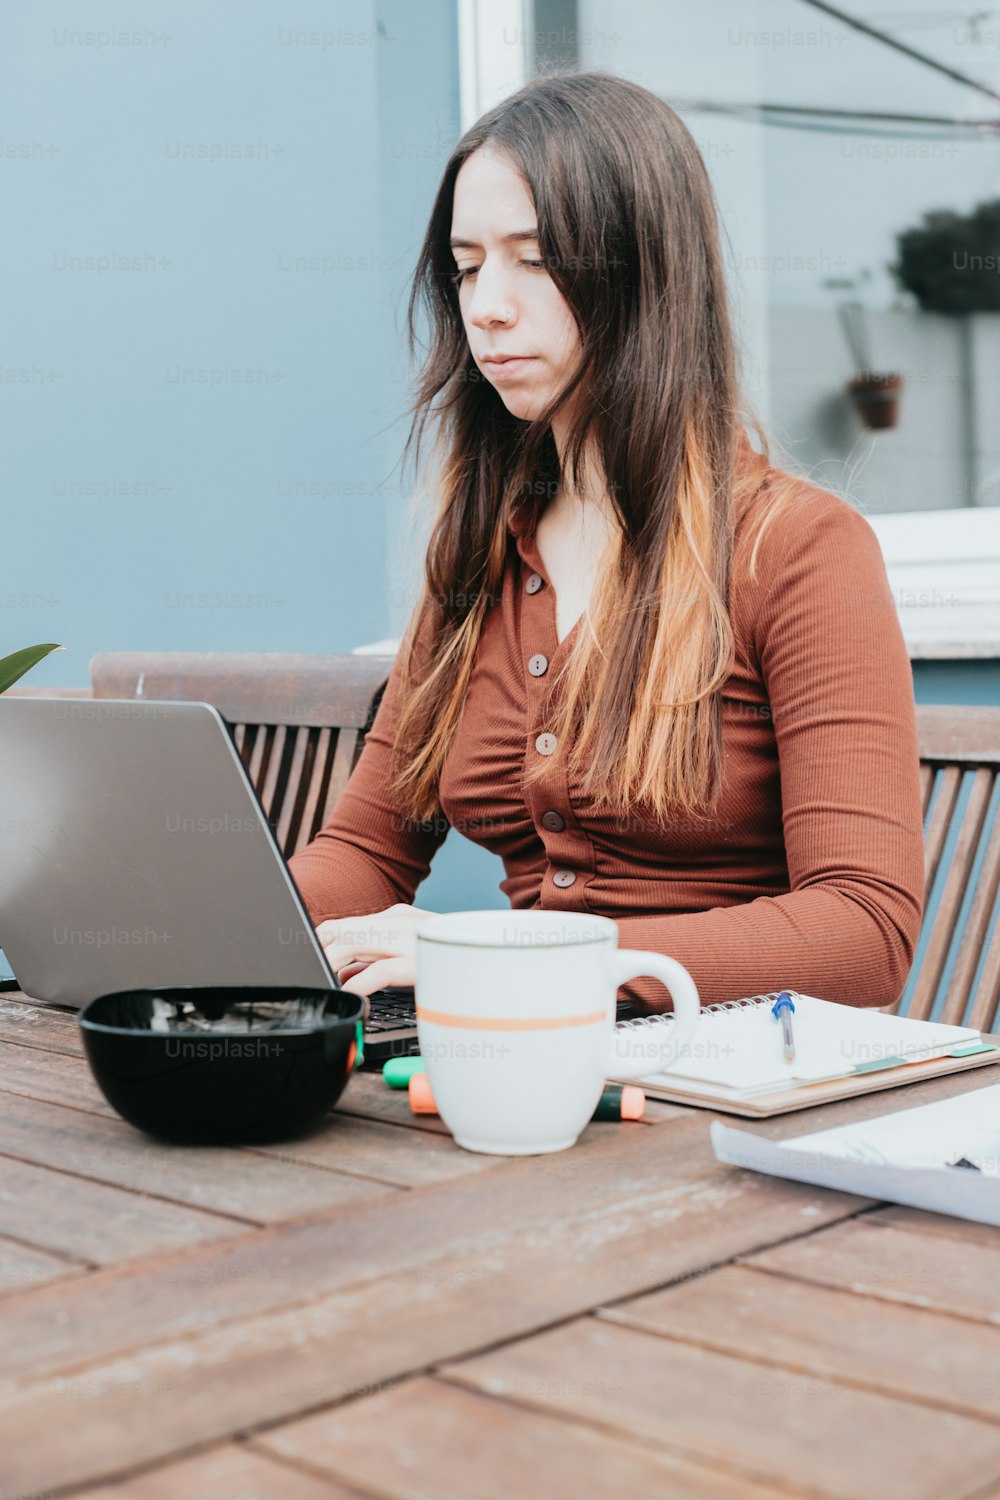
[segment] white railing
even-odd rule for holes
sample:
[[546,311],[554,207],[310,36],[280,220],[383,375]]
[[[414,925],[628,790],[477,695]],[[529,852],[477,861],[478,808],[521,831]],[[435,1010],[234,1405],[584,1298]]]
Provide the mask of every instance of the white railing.
[[898,614],[911,658],[1000,658],[1000,507],[982,506],[914,512],[883,513],[865,516],[879,539]]

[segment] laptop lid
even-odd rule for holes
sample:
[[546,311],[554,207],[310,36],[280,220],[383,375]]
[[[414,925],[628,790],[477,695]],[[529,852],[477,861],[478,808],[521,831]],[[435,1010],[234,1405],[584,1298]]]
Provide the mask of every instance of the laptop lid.
[[79,1006],[101,993],[160,985],[294,985],[340,988],[256,797],[225,720],[210,703],[0,697],[0,941],[23,991],[32,998]]

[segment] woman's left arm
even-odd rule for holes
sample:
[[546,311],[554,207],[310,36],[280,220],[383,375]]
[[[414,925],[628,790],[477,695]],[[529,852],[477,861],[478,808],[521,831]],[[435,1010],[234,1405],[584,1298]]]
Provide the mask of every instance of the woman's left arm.
[[[652,949],[673,956],[691,971],[704,1004],[787,987],[849,1005],[886,1006],[899,999],[912,965],[923,911],[924,859],[918,752],[911,667],[877,537],[865,518],[835,494],[805,486],[804,493],[761,542],[757,579],[741,602],[753,609],[753,636],[770,705],[780,767],[783,825],[790,893],[692,914],[627,916],[618,920],[620,947]],[[629,996],[661,1010],[666,992],[652,980],[639,980],[627,986]]]

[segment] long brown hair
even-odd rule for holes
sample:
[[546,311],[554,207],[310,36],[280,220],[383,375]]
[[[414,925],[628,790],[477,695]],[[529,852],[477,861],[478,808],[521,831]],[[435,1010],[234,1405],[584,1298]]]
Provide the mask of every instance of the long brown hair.
[[[728,595],[739,485],[751,481],[736,462],[741,400],[715,203],[705,164],[690,133],[668,104],[639,85],[602,71],[539,77],[483,116],[461,139],[446,165],[416,266],[407,315],[410,355],[418,349],[418,314],[429,317],[429,348],[419,375],[406,450],[419,456],[428,422],[435,422],[437,512],[426,554],[422,592],[401,643],[401,714],[393,752],[392,790],[405,814],[419,822],[439,816],[439,775],[460,719],[486,612],[500,598],[512,518],[536,517],[562,477],[550,419],[568,395],[579,393],[564,460],[568,476],[596,453],[617,526],[564,669],[552,679],[545,722],[585,793],[606,809],[625,816],[641,798],[655,814],[713,812],[720,789],[722,758],[721,688],[734,662]],[[450,239],[455,178],[466,159],[485,144],[507,154],[534,196],[540,253],[578,325],[582,355],[572,377],[545,411],[529,422],[512,416],[476,366],[463,328]],[[797,480],[778,485],[760,520],[766,522]],[[527,782],[552,769],[551,756],[526,772]],[[751,420],[766,458],[767,440],[757,419]]]

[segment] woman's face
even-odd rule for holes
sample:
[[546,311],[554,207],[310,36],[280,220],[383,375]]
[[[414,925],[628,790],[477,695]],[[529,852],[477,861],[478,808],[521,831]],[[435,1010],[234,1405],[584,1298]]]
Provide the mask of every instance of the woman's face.
[[535,208],[528,187],[507,156],[487,146],[480,147],[463,164],[455,180],[451,241],[457,270],[459,302],[469,346],[478,369],[492,385],[512,415],[530,421],[556,396],[574,373],[581,342],[573,315],[544,265],[538,241]]

